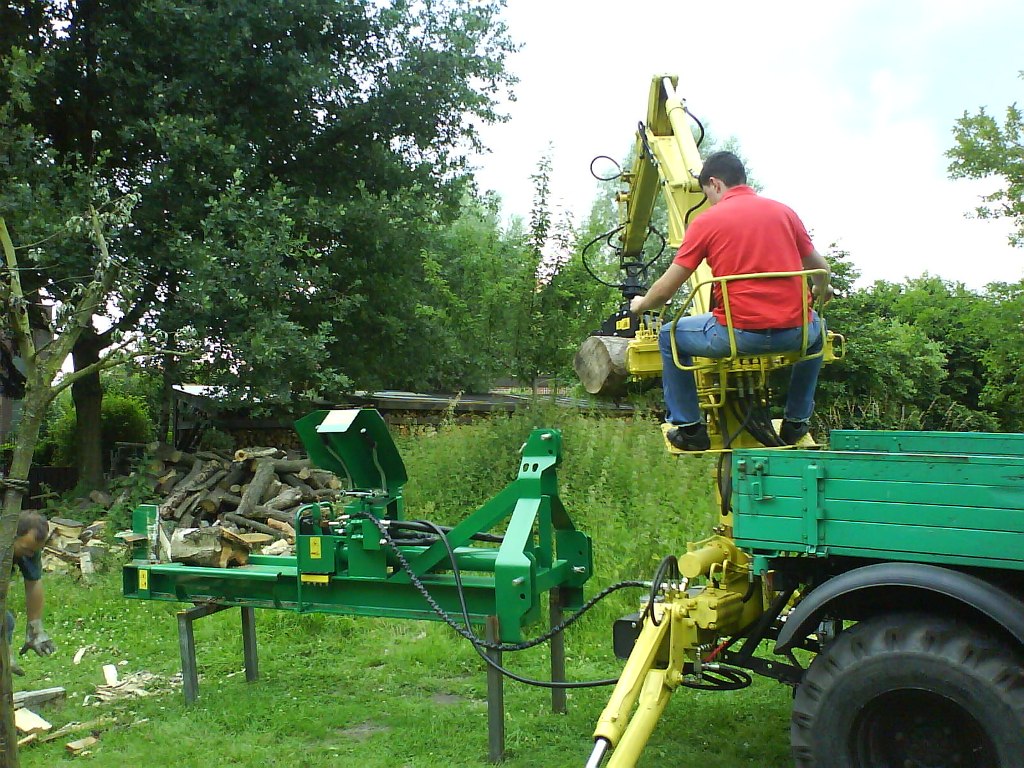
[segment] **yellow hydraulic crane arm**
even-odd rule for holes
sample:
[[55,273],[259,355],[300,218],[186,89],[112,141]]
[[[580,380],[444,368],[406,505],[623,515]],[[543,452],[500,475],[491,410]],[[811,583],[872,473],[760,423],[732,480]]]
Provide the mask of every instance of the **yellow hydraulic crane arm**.
[[[659,191],[663,192],[668,212],[668,246],[675,251],[682,242],[688,220],[705,206],[706,202],[697,178],[704,164],[691,128],[692,119],[677,92],[678,76],[658,75],[652,78],[646,123],[638,127],[633,167],[622,176],[628,187],[617,196],[622,227],[620,238],[624,265],[642,264],[644,243],[648,235]],[[695,312],[705,312],[710,306],[710,282],[701,287],[694,302]],[[695,286],[709,279],[711,274],[703,263],[690,282]]]

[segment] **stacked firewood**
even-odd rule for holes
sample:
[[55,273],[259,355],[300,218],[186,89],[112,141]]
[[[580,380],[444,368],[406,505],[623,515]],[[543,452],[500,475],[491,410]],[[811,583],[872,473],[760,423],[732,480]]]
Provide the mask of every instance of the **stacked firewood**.
[[160,519],[173,522],[176,529],[196,528],[217,524],[228,524],[241,530],[266,534],[278,539],[295,535],[291,527],[297,509],[304,504],[339,499],[343,483],[332,473],[313,468],[308,458],[291,458],[278,448],[245,448],[237,450],[232,456],[211,452],[187,453],[162,444],[151,445],[151,462],[143,468],[152,481],[154,490],[159,498]]
[[[250,551],[261,551],[266,554],[288,553],[296,535],[292,525],[298,508],[309,503],[338,500],[342,495],[342,482],[333,473],[314,468],[309,461],[276,448],[262,447],[242,448],[231,454],[207,451],[188,453],[160,443],[149,445],[149,460],[137,469],[152,492],[153,501],[158,507],[161,524],[152,548],[152,556],[162,561],[173,561],[205,566],[226,567],[246,564]],[[89,495],[92,503],[107,507],[117,501],[99,491]],[[130,543],[140,535],[124,532],[119,537]]]
[[49,521],[50,534],[43,549],[42,558],[44,569],[49,572],[71,572],[77,569],[86,579],[93,574],[96,562],[110,555],[120,556],[125,550],[124,545],[110,545],[102,538],[107,522],[100,519],[89,525],[68,518],[52,517]]

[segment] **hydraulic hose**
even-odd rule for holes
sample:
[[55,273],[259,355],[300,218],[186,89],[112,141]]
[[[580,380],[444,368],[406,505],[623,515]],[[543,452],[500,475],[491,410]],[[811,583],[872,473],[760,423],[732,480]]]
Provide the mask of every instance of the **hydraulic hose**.
[[573,689],[615,685],[619,678],[584,681],[561,682],[537,680],[518,675],[503,667],[487,655],[486,650],[503,651],[518,651],[533,647],[547,641],[576,621],[600,601],[613,592],[627,587],[646,588],[648,583],[637,581],[622,581],[607,587],[564,621],[540,637],[517,644],[493,643],[480,638],[473,631],[456,556],[444,531],[439,526],[427,521],[416,521],[435,531],[437,538],[444,543],[451,567],[465,627],[461,626],[439,605],[413,570],[399,548],[393,544],[386,524],[374,515],[364,512],[367,518],[372,521],[395,554],[401,566],[431,608],[444,622],[461,636],[470,641],[475,650],[487,664],[503,675],[518,682],[538,687],[562,689]]

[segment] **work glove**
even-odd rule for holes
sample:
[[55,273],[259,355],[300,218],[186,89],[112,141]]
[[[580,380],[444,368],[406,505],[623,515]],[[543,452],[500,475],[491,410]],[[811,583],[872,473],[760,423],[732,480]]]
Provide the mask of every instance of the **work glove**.
[[11,672],[13,675],[24,676],[25,672],[18,663],[14,654],[13,647],[10,651],[9,659]]
[[29,621],[26,632],[26,640],[18,654],[23,655],[30,649],[34,651],[41,656],[48,656],[55,652],[56,647],[44,629],[42,624],[42,620],[38,619],[37,620]]

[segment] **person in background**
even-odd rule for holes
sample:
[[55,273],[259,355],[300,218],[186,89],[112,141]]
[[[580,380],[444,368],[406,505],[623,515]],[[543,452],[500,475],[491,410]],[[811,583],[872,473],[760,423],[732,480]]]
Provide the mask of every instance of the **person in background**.
[[[43,627],[44,599],[41,552],[49,536],[49,528],[45,517],[39,513],[27,511],[20,516],[14,543],[14,567],[20,570],[24,580],[27,621],[26,637],[19,653],[23,655],[31,649],[41,656],[50,656],[57,648]],[[16,660],[12,643],[15,621],[14,615],[8,610],[5,617],[5,628],[10,655],[11,671],[15,674],[23,676],[24,672]]]

